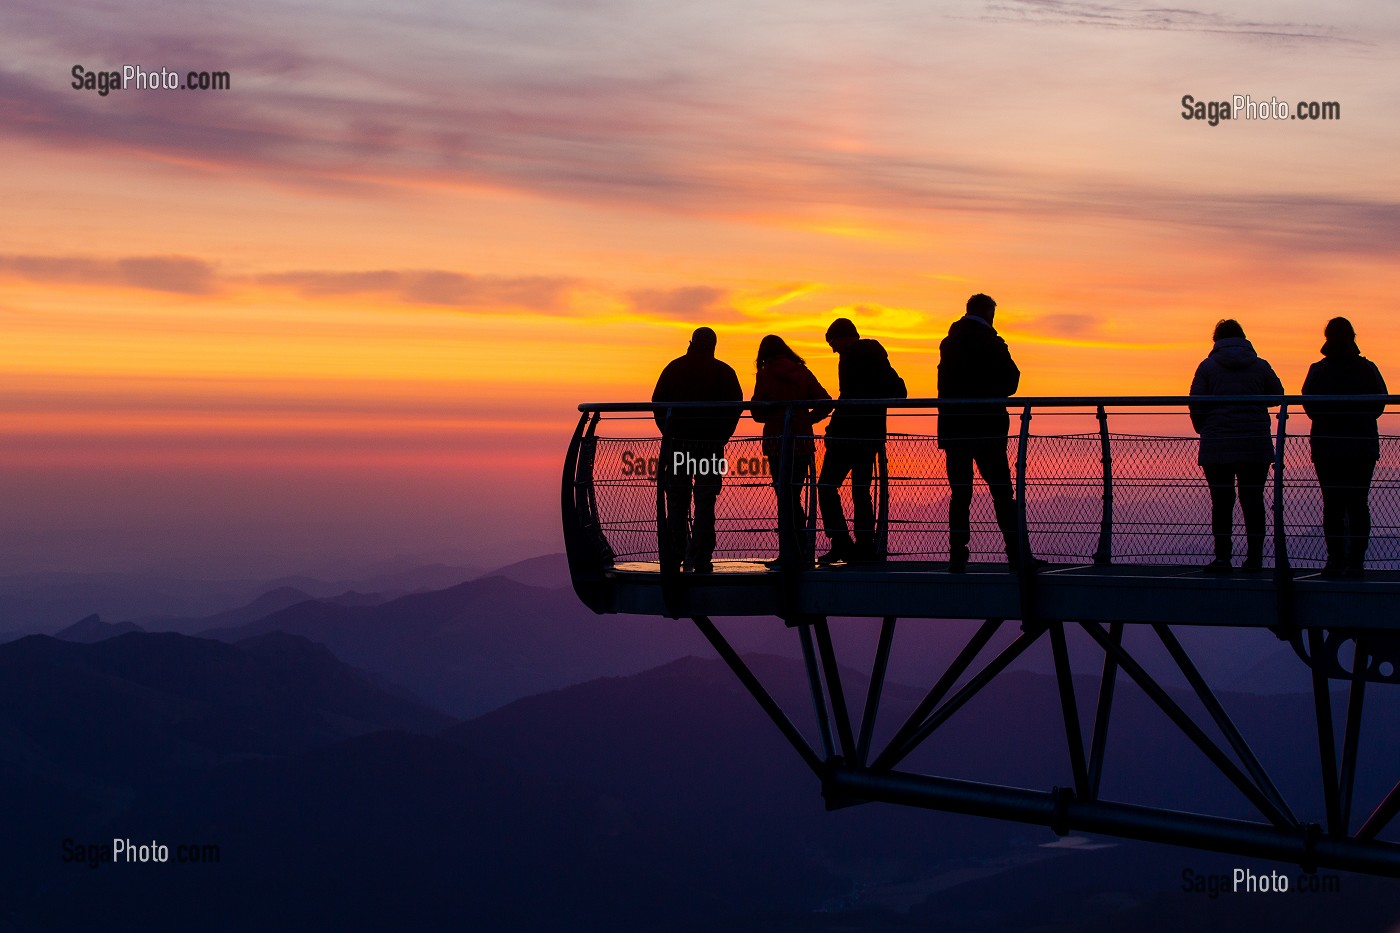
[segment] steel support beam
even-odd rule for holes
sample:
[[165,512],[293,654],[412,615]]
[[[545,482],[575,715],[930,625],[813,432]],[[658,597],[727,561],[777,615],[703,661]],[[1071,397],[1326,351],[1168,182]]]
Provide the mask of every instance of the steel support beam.
[[857,765],[863,766],[867,762],[886,675],[889,656],[891,651],[896,619],[892,617],[884,617],[882,624],[863,714],[855,761]]
[[1277,860],[1315,869],[1320,867],[1400,877],[1400,844],[1329,838],[1312,827],[1282,828],[1266,824],[1102,801],[1080,801],[1065,789],[1047,792],[911,774],[840,768],[827,773],[823,791],[830,797],[879,801],[1046,826],[1062,835],[1075,831],[1107,835]]
[[693,620],[697,627],[804,760],[816,774],[821,775],[824,768],[823,762],[741,658],[709,619],[704,616],[694,616]]

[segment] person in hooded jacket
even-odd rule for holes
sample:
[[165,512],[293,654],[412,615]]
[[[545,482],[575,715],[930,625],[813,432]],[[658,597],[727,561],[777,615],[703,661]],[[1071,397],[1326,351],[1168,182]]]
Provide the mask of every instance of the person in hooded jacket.
[[[1275,454],[1268,403],[1213,403],[1202,401],[1189,404],[1192,426],[1200,436],[1198,463],[1202,468],[1210,490],[1214,559],[1205,569],[1210,573],[1228,573],[1232,571],[1235,488],[1245,520],[1247,553],[1241,569],[1254,572],[1262,568],[1265,528],[1264,485]],[[1214,346],[1208,357],[1199,364],[1190,388],[1190,396],[1233,395],[1283,395],[1284,387],[1268,362],[1258,356],[1237,320],[1225,319],[1218,322],[1213,333]]]
[[[1010,421],[1005,405],[989,403],[939,409],[937,446],[945,451],[949,489],[949,573],[965,573],[970,554],[970,508],[973,495],[973,464],[989,488],[1010,568],[1019,570],[1023,550],[1029,557],[1029,566],[1035,570],[1044,563],[1030,556],[1029,546],[1019,541],[1017,513],[1006,447]],[[938,393],[939,399],[995,399],[1013,396],[1019,387],[1020,372],[993,324],[997,302],[989,296],[980,293],[968,298],[965,315],[950,326],[948,335],[939,343]]]
[[[824,457],[818,481],[818,498],[824,531],[831,541],[831,549],[817,560],[818,564],[876,560],[875,521],[871,489],[876,459],[887,435],[886,408],[879,406],[853,406],[836,409],[826,430]],[[853,321],[840,317],[827,328],[826,342],[839,356],[838,374],[841,399],[882,399],[907,397],[906,386],[890,364],[887,352],[877,340],[861,338]],[[847,527],[839,490],[847,475],[851,477],[854,541]]]
[[[784,470],[782,462],[782,441],[788,408],[754,407],[752,418],[763,425],[762,450],[769,463],[769,475],[780,503],[779,514],[787,513],[798,528],[805,527],[805,511],[802,505],[802,488],[815,457],[814,424],[825,419],[831,413],[831,406],[795,406],[791,408],[790,424],[793,441],[789,460]],[[751,399],[755,402],[806,401],[830,400],[829,394],[807,367],[804,360],[777,335],[768,335],[761,340],[757,353],[755,390]],[[797,555],[800,563],[810,564],[811,556],[805,549]]]
[[[1369,489],[1380,451],[1377,421],[1385,409],[1383,401],[1348,403],[1305,401],[1303,406],[1311,421],[1310,451],[1323,497],[1323,528],[1328,559],[1321,575],[1329,577],[1362,577],[1370,532]],[[1386,395],[1387,387],[1376,365],[1360,354],[1353,325],[1345,318],[1335,317],[1326,324],[1323,359],[1311,365],[1302,389],[1304,395]]]

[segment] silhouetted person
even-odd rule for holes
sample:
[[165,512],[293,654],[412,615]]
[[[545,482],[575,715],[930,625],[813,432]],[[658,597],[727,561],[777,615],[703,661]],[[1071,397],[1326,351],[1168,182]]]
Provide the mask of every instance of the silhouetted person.
[[[871,495],[871,485],[875,462],[886,436],[886,409],[878,405],[837,408],[826,430],[824,458],[818,481],[818,497],[824,531],[832,543],[829,552],[818,559],[819,564],[876,559],[875,519]],[[873,339],[861,338],[852,320],[838,317],[825,332],[828,345],[840,356],[838,368],[840,399],[876,399],[901,398],[907,395],[902,379],[895,372],[882,345]],[[840,487],[848,474],[851,480],[853,540],[847,526],[840,497]]]
[[[1020,567],[1021,548],[1018,539],[1018,522],[1007,452],[1009,418],[1005,405],[993,403],[940,410],[938,418],[938,446],[945,451],[947,475],[950,487],[949,516],[949,572],[964,573],[970,556],[970,507],[973,494],[973,464],[991,493],[1009,564],[1013,570]],[[989,399],[1010,397],[1018,390],[1020,374],[1007,345],[992,326],[997,302],[983,293],[968,298],[965,315],[950,326],[947,337],[941,342],[938,375],[938,397],[945,399]]]
[[[1323,528],[1328,556],[1322,575],[1362,577],[1370,532],[1369,489],[1380,451],[1377,420],[1385,408],[1384,402],[1346,403],[1304,401],[1304,408],[1311,420],[1311,455],[1323,497]],[[1303,395],[1387,395],[1385,383],[1376,365],[1360,354],[1351,322],[1340,316],[1329,321],[1324,330],[1326,341],[1321,349],[1324,358],[1311,366],[1302,389]]]
[[[1205,568],[1210,573],[1228,573],[1232,571],[1234,506],[1236,485],[1246,528],[1247,554],[1241,568],[1247,571],[1261,570],[1265,529],[1264,485],[1275,453],[1267,403],[1192,403],[1189,408],[1192,425],[1200,436],[1198,460],[1209,486],[1215,559]],[[1231,395],[1283,395],[1283,386],[1267,361],[1258,356],[1236,320],[1219,320],[1213,332],[1214,346],[1209,356],[1199,364],[1190,388],[1190,396]]]
[[[656,411],[655,420],[669,442],[669,452],[662,457],[658,478],[665,488],[668,551],[662,555],[663,565],[679,563],[693,572],[711,572],[715,542],[715,503],[721,488],[724,445],[735,431],[741,412],[737,409],[675,409],[668,421],[665,410]],[[661,373],[652,396],[652,403],[712,401],[741,402],[744,396],[734,368],[714,358],[717,336],[708,326],[695,329],[686,354],[670,362]],[[692,496],[694,500],[693,527],[688,521]]]
[[[754,408],[753,418],[764,425],[762,446],[775,492],[781,504],[786,499],[788,513],[795,529],[804,527],[805,511],[802,506],[802,486],[815,457],[814,424],[830,415],[831,405],[813,407],[795,406],[791,408],[790,422],[793,439],[789,460],[784,468],[781,459],[784,422],[788,419],[787,410],[779,408]],[[767,335],[760,341],[756,361],[756,380],[753,402],[830,400],[829,394],[807,367],[804,360],[777,335]],[[804,540],[798,555],[799,562],[810,565],[812,557]]]

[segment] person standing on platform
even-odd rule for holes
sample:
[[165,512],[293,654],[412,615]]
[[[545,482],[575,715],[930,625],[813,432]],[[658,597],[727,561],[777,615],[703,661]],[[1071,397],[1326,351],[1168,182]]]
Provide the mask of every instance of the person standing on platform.
[[[1383,402],[1346,403],[1305,401],[1303,406],[1311,421],[1310,452],[1323,498],[1323,529],[1328,557],[1322,576],[1362,578],[1370,531],[1369,489],[1380,452],[1377,420],[1386,408]],[[1326,340],[1321,350],[1324,358],[1311,365],[1301,392],[1305,395],[1386,395],[1387,387],[1376,365],[1360,354],[1353,327],[1346,318],[1336,317],[1329,321],[1324,332]]]
[[[970,516],[974,465],[989,489],[1010,569],[1019,570],[1023,550],[1018,533],[1018,521],[1007,451],[1009,419],[1005,404],[991,403],[940,409],[938,420],[938,446],[945,451],[947,476],[950,488],[949,513],[949,573],[965,573],[970,554]],[[967,300],[965,315],[953,323],[940,345],[937,387],[939,399],[998,399],[1013,396],[1019,387],[1020,372],[993,323],[997,302],[980,292]],[[1023,549],[1033,568],[1044,564],[1030,556],[1028,541]]]
[[[818,497],[824,531],[831,542],[830,550],[816,560],[819,565],[846,562],[871,561],[879,558],[875,545],[875,517],[870,489],[875,463],[886,437],[886,408],[878,406],[839,407],[832,416],[825,434],[824,458],[818,481]],[[826,342],[839,356],[838,374],[841,400],[907,398],[905,384],[892,367],[884,347],[877,340],[861,338],[853,321],[839,317],[827,328]],[[854,540],[847,526],[839,491],[847,475],[851,476]]]
[[[769,465],[769,475],[780,503],[779,514],[784,513],[784,504],[794,528],[782,530],[788,532],[805,527],[802,488],[815,457],[814,424],[826,418],[831,413],[831,405],[795,406],[791,408],[790,427],[793,440],[789,459],[784,469],[781,455],[785,422],[789,420],[788,409],[755,407],[752,413],[753,420],[763,424],[762,448]],[[777,335],[767,335],[762,340],[757,351],[754,402],[830,400],[829,394],[807,367],[804,360]],[[806,541],[799,544],[798,561],[809,568],[812,558]]]
[[[738,406],[723,408],[679,408],[668,414],[665,408],[655,410],[655,419],[669,451],[662,458],[658,478],[665,490],[666,541],[662,559],[663,566],[680,564],[683,569],[698,573],[711,573],[716,542],[715,505],[722,485],[725,444],[733,434],[742,412]],[[743,402],[743,392],[734,369],[714,356],[718,337],[710,327],[700,327],[694,331],[686,354],[670,362],[661,373],[652,396],[652,403],[717,401],[724,402]],[[693,525],[689,520],[692,497],[694,502]]]
[[[1264,484],[1275,455],[1268,403],[1213,403],[1202,401],[1189,404],[1192,426],[1200,436],[1198,463],[1202,468],[1210,490],[1214,559],[1206,568],[1207,573],[1228,573],[1232,572],[1234,507],[1237,486],[1246,528],[1247,553],[1241,569],[1255,572],[1262,568],[1265,529]],[[1235,395],[1283,395],[1283,386],[1268,362],[1258,356],[1237,320],[1225,319],[1218,322],[1213,333],[1214,346],[1208,357],[1199,364],[1190,388],[1190,396]]]

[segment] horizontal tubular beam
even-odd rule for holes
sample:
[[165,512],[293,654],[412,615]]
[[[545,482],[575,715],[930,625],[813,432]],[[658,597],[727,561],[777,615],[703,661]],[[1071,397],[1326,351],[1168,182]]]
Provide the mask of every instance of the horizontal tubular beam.
[[[993,405],[1041,408],[1132,408],[1172,406],[1182,408],[1202,400],[1197,396],[1018,396],[1013,399],[1004,398],[964,399],[914,398],[873,400],[890,409],[943,409],[956,410]],[[807,407],[819,404],[837,409],[869,406],[872,400],[861,399],[796,400],[779,402],[630,402],[584,403],[578,405],[578,411],[607,413],[652,412],[667,410],[715,409],[749,411],[756,409],[779,410],[793,405]],[[1272,406],[1310,402],[1343,402],[1352,405],[1380,402],[1400,405],[1400,395],[1220,395],[1209,398],[1212,403],[1254,403]]]
[[1062,834],[1073,830],[1270,859],[1301,865],[1400,877],[1400,845],[1332,838],[1313,832],[1285,830],[1265,824],[1111,802],[1075,800],[1070,792],[1053,793],[897,772],[876,772],[843,768],[827,772],[824,791],[829,797],[843,797],[899,804],[1046,826]]

